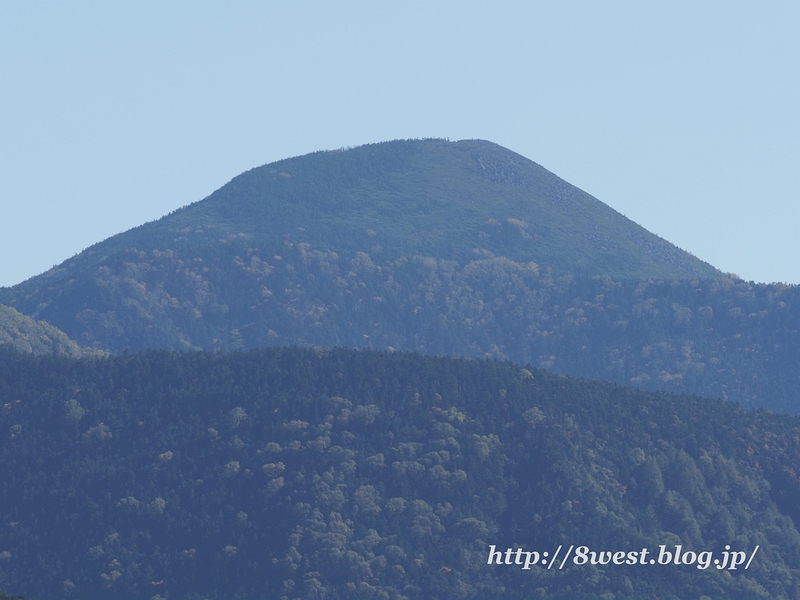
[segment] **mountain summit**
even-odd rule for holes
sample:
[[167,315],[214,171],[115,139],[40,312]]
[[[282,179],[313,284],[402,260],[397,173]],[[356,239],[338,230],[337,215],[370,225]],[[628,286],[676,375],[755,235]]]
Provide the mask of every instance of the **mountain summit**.
[[213,224],[228,233],[253,235],[257,240],[306,242],[319,249],[342,251],[367,251],[375,260],[406,255],[422,255],[462,262],[490,254],[521,262],[534,262],[558,272],[580,275],[607,275],[624,278],[715,278],[717,270],[652,234],[589,195],[526,158],[490,142],[475,140],[461,141],[425,140],[388,142],[339,151],[320,152],[259,167],[240,175],[208,198],[147,227],[168,238],[172,232],[201,224]]
[[653,234],[532,161],[489,141],[471,140],[455,142],[433,139],[384,142],[345,150],[322,151],[265,165],[245,172],[203,200],[96,245],[46,274],[48,280],[75,266],[85,267],[98,259],[132,247],[144,250],[213,244],[226,235],[247,236],[259,244],[307,243],[317,249],[348,253],[362,251],[379,260],[415,255],[466,262],[481,256],[501,256],[517,262],[536,262],[539,266],[552,268],[556,273],[621,278],[686,279],[719,277],[719,271]]
[[491,142],[472,140],[456,142],[424,140],[388,142],[339,151],[319,152],[266,165],[241,174],[211,196],[126,236],[140,246],[142,233],[158,236],[158,245],[169,244],[176,231],[211,224],[227,233],[252,235],[259,241],[306,242],[319,249],[342,251],[366,251],[378,259],[409,255],[421,255],[464,262],[489,253],[519,262],[531,261],[559,272],[580,275],[606,275],[623,278],[713,278],[720,275],[715,269],[638,226],[612,209],[533,162]]
[[[381,266],[441,260],[461,268],[491,260],[535,275],[606,276],[616,279],[716,280],[722,273],[642,228],[609,207],[526,158],[490,142],[477,140],[453,142],[432,139],[386,142],[286,159],[244,172],[205,199],[99,243],[46,272],[12,288],[0,289],[0,301],[34,318],[46,320],[83,345],[116,352],[149,348],[232,348],[292,343],[353,344],[349,337],[321,335],[318,327],[285,330],[283,316],[306,317],[315,311],[324,319],[349,274],[381,272]],[[371,299],[383,297],[404,279],[409,283],[425,274],[396,272]],[[261,307],[287,299],[279,315],[270,315],[268,328]],[[317,298],[297,315],[297,295]],[[322,269],[309,280],[298,271]]]

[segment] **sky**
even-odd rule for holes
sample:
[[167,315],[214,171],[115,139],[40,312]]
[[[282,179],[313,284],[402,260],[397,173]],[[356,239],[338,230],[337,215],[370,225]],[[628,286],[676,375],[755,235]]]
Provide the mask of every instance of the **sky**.
[[800,2],[680,1],[469,1],[402,2],[273,0],[269,2],[90,2],[4,1],[0,7],[0,286],[11,286],[46,270],[99,241],[205,197],[243,171],[273,161],[310,152],[403,138],[487,139],[535,161],[650,230],[722,270],[756,282],[800,283],[800,103]]

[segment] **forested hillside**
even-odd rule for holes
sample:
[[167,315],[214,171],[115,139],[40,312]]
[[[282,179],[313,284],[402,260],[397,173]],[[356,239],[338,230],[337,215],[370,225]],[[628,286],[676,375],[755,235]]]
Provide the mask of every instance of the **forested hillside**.
[[[415,354],[310,348],[265,350],[230,354],[156,352],[79,360],[1,352],[0,360],[0,589],[31,598],[218,598],[387,598],[391,599],[508,598],[795,598],[800,556],[797,499],[800,488],[800,421],[793,417],[746,411],[732,403],[648,392],[610,384],[565,378],[508,362],[423,357]],[[600,551],[674,550],[676,544],[690,552],[758,551],[749,570],[683,565],[568,564],[563,570],[542,566],[486,565],[490,546],[553,553],[558,545],[585,545]]]
[[[452,261],[462,268],[479,258],[502,258],[527,268],[532,262],[557,275],[606,275],[619,278],[719,278],[719,271],[652,234],[531,161],[489,142],[425,140],[388,142],[335,152],[322,152],[269,164],[242,174],[204,200],[95,245],[45,273],[11,288],[0,288],[0,301],[35,319],[44,320],[93,348],[115,352],[153,347],[172,349],[237,347],[227,339],[259,318],[258,305],[273,295],[275,282],[263,278],[271,274],[277,261],[293,270],[318,257],[333,264],[317,292],[339,292],[352,264],[385,265],[418,260]],[[255,339],[249,335],[249,347],[274,344],[271,331],[295,327],[282,316]],[[291,277],[285,283],[294,287],[314,284]],[[295,344],[308,336],[300,327]],[[347,328],[348,316],[334,326]],[[319,342],[336,345],[335,337]]]
[[529,160],[488,142],[426,140],[384,143],[284,160],[244,173],[206,199],[96,245],[51,270],[14,287],[0,289],[0,300],[33,319],[47,321],[84,347],[119,353],[150,348],[228,350],[297,344],[411,350],[432,354],[507,358],[564,373],[650,388],[693,393],[791,412],[800,410],[797,333],[800,317],[797,287],[749,284],[727,276],[651,234]]
[[559,275],[534,263],[514,262],[507,258],[479,255],[465,264],[419,256],[403,256],[381,263],[364,251],[348,257],[304,243],[285,242],[277,252],[258,248],[248,236],[232,236],[211,245],[196,244],[168,251],[131,249],[118,256],[110,256],[93,271],[78,273],[58,291],[58,300],[47,304],[48,289],[38,290],[21,303],[39,317],[58,324],[69,336],[86,346],[117,352],[150,348],[228,350],[297,344],[412,350],[433,354],[507,358],[568,374],[608,380],[654,390],[663,389],[736,400],[742,404],[792,412],[800,411],[800,287],[780,285],[756,285],[726,277],[709,280],[635,280]]
[[44,353],[52,353],[75,357],[81,356],[85,351],[61,331],[43,321],[37,321],[22,314],[10,307],[0,305],[0,346],[10,346],[21,352]]

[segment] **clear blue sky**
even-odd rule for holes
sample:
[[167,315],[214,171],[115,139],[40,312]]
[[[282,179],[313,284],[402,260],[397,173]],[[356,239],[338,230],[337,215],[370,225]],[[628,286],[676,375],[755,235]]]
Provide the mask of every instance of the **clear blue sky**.
[[268,2],[7,2],[0,2],[0,285],[13,285],[45,270],[98,241],[204,197],[244,170],[278,159],[320,150],[409,137],[483,138],[501,144],[537,162],[661,236],[723,270],[757,281],[800,282],[800,2],[679,1],[359,2],[272,1]]

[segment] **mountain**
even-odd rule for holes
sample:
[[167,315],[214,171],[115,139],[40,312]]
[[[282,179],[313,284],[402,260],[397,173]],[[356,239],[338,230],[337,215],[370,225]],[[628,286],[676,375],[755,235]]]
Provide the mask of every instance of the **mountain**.
[[[592,599],[623,598],[798,598],[800,423],[796,417],[747,410],[730,403],[568,378],[508,362],[426,357],[411,353],[289,348],[235,353],[148,353],[85,359],[0,353],[0,588],[32,598],[140,599],[385,598],[390,600],[524,598]],[[548,568],[559,545],[567,562]]]
[[[217,347],[173,313],[175,308],[189,316],[201,313],[211,336],[224,341],[226,331],[237,329],[238,314],[231,323],[217,324],[242,293],[270,294],[260,282],[241,280],[240,268],[266,275],[291,247],[308,257],[330,252],[333,260],[382,263],[424,257],[466,264],[474,260],[499,257],[559,274],[666,279],[718,278],[720,272],[641,228],[592,197],[521,156],[489,142],[426,140],[390,142],[284,160],[246,172],[207,198],[160,219],[101,242],[47,272],[10,289],[0,288],[0,300],[25,314],[49,322],[96,348],[113,351],[151,347]],[[189,298],[172,289],[183,285],[175,279],[189,280]]]
[[152,348],[230,350],[293,344],[411,350],[427,353],[510,359],[563,373],[664,390],[733,399],[744,405],[800,412],[800,287],[750,284],[727,276],[651,234],[534,163],[489,142],[426,140],[384,143],[284,160],[244,173],[206,199],[98,244],[39,276],[0,292],[0,301],[31,317],[51,323],[85,347],[114,352]]
[[0,346],[7,345],[12,347],[21,352],[31,352],[36,354],[51,353],[75,357],[81,356],[84,350],[61,331],[43,321],[36,321],[22,314],[10,307],[0,305]]
[[96,245],[31,282],[23,284],[23,288],[66,279],[74,272],[98,265],[131,248],[144,251],[187,248],[228,243],[243,238],[260,247],[282,247],[286,241],[344,253],[367,252],[380,261],[406,255],[420,255],[462,262],[490,253],[519,262],[535,262],[559,272],[591,276],[601,274],[625,278],[712,278],[721,275],[716,269],[650,233],[607,206],[526,158],[486,141],[421,140],[388,142],[339,151],[319,152],[266,165],[241,174],[206,199]]

